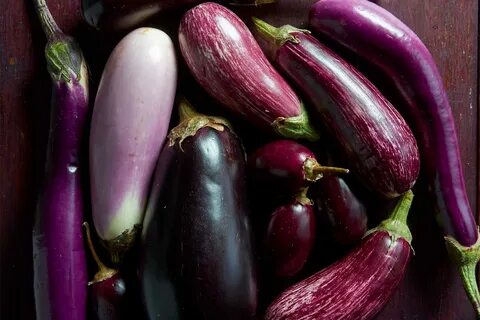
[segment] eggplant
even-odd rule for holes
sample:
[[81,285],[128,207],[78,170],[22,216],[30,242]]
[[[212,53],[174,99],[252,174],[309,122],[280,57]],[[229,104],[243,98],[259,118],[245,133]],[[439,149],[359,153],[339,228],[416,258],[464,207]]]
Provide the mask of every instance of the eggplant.
[[412,254],[411,242],[412,238],[410,231],[407,225],[407,218],[413,195],[412,191],[408,191],[400,197],[398,202],[388,219],[381,222],[379,226],[371,230],[361,243],[346,256],[332,265],[293,285],[278,296],[266,310],[265,320],[298,320],[305,319],[328,320],[365,320],[372,319],[383,307],[402,280]]
[[291,26],[276,28],[256,18],[253,23],[266,51],[270,52],[271,58],[284,73],[295,83],[316,111],[326,132],[337,142],[339,150],[348,163],[352,172],[370,189],[387,198],[394,198],[412,188],[418,176],[420,164],[417,143],[409,127],[398,112],[369,80],[334,52],[311,36],[308,31],[297,29]]
[[318,162],[313,152],[303,145],[291,140],[276,140],[262,146],[253,152],[248,158],[248,171],[251,178],[256,189],[264,191],[268,191],[276,194],[289,195],[296,193],[303,188],[308,187],[311,183],[321,179],[324,175],[348,173],[348,169],[322,166]]
[[126,299],[126,283],[122,276],[118,270],[109,268],[104,265],[97,254],[92,241],[89,224],[85,221],[83,225],[85,229],[87,241],[92,255],[96,263],[99,270],[94,276],[94,279],[88,283],[90,287],[92,306],[95,318],[98,320],[111,320],[126,319],[123,315],[126,310],[125,307],[128,302]]
[[306,196],[308,188],[304,188],[302,191],[286,204],[275,209],[270,218],[265,239],[265,250],[267,259],[274,275],[278,277],[291,277],[299,273],[303,268],[309,257],[315,242],[316,232],[316,220],[312,201]]
[[36,319],[61,319],[84,320],[86,316],[87,286],[87,266],[82,231],[82,224],[84,213],[84,191],[81,177],[87,167],[83,160],[83,145],[86,138],[89,115],[88,96],[88,77],[87,66],[80,48],[74,39],[64,34],[54,20],[44,0],[35,0],[35,8],[48,41],[45,50],[48,71],[53,81],[52,105],[50,111],[50,128],[46,153],[46,162],[43,180],[36,206],[32,238],[33,242],[34,293],[35,297]]
[[342,177],[332,176],[328,176],[317,182],[315,186],[315,190],[313,198],[318,212],[322,218],[321,221],[327,221],[333,238],[338,243],[344,245],[350,245],[359,242],[363,237],[367,230],[367,215],[365,207],[361,201],[356,196]]
[[318,135],[310,122],[308,115],[298,97],[287,83],[270,64],[252,35],[242,20],[231,11],[221,5],[209,2],[197,6],[188,11],[182,18],[179,29],[179,38],[180,48],[185,61],[198,83],[213,97],[232,112],[243,117],[250,123],[266,131],[274,132],[286,138],[304,138],[310,140],[318,140]]
[[309,18],[309,22],[312,29],[347,48],[378,68],[393,81],[404,102],[406,118],[411,122],[421,150],[423,168],[435,199],[436,208],[444,229],[447,248],[460,271],[467,293],[480,317],[480,296],[475,277],[475,268],[480,258],[480,246],[477,224],[470,205],[465,187],[462,165],[455,125],[452,112],[442,79],[431,53],[414,32],[400,20],[383,8],[367,1],[359,0],[322,0],[311,7]]
[[170,132],[169,141],[162,150],[157,167],[142,234],[142,251],[139,271],[142,295],[148,319],[251,319],[255,317],[257,301],[256,271],[254,262],[246,196],[245,155],[240,141],[224,119],[197,114],[184,99],[180,105],[181,123]]
[[157,159],[167,134],[176,90],[177,70],[174,46],[170,38],[162,31],[152,28],[140,28],[129,33],[116,47],[109,58],[100,81],[93,112],[90,139],[90,171],[93,221],[97,232],[109,249],[114,263],[120,262],[124,254],[134,243],[142,224],[149,190]]
[[[82,6],[83,16],[86,22],[91,26],[98,29],[107,30],[122,30],[136,26],[158,13],[184,7],[206,1],[196,0],[82,0]],[[223,3],[234,5],[245,5],[256,6],[264,4],[276,2],[276,0],[224,0]]]

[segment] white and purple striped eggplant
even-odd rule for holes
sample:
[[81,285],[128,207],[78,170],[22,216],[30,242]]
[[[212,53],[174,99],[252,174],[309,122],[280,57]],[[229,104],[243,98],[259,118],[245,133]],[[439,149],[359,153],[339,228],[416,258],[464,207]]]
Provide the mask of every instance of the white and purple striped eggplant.
[[115,48],[106,65],[99,87],[93,112],[90,140],[90,168],[93,220],[98,234],[109,248],[113,262],[119,262],[122,254],[131,247],[141,226],[153,172],[159,153],[167,134],[177,84],[177,66],[174,47],[170,38],[162,31],[152,28],[140,28],[129,33]]

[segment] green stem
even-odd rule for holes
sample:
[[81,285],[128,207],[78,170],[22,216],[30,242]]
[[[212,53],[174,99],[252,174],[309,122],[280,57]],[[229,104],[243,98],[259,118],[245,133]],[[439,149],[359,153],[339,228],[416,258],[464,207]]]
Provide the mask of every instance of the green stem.
[[45,0],[33,0],[36,10],[36,11],[45,34],[48,40],[51,41],[63,36],[63,32],[61,30],[58,26],[50,12],[46,3]]
[[185,97],[181,97],[179,103],[179,114],[180,122],[181,122],[200,116],[205,116],[195,110],[193,106]]
[[307,181],[315,182],[321,178],[325,175],[338,175],[345,174],[349,173],[349,170],[344,168],[325,166],[320,165],[315,159],[311,158],[307,158],[304,163],[303,168],[304,174]]
[[308,187],[304,187],[306,188],[301,188],[297,194],[295,196],[295,200],[300,203],[304,205],[312,205],[312,201],[308,198],[307,194],[309,189]]
[[466,247],[462,245],[456,240],[449,236],[445,236],[446,247],[450,257],[456,265],[459,271],[463,284],[463,285],[468,297],[475,309],[477,314],[477,318],[480,318],[480,295],[478,285],[476,278],[476,267],[480,259],[480,235],[479,235],[475,244],[470,247]]
[[300,114],[294,117],[286,118],[281,117],[276,119],[272,124],[275,131],[282,136],[287,138],[294,139],[305,139],[311,141],[317,141],[320,137],[317,131],[314,127],[311,122],[308,114],[302,103],[300,106]]

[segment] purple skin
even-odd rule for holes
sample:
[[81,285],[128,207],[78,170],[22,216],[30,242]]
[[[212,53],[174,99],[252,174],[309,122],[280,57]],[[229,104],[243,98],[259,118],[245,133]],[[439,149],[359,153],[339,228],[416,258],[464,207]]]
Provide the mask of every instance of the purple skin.
[[48,41],[45,51],[49,72],[53,80],[53,96],[45,174],[37,204],[33,234],[34,292],[35,292],[36,318],[40,320],[61,319],[84,320],[86,316],[87,282],[87,269],[82,230],[82,224],[84,212],[84,196],[81,183],[81,176],[86,165],[80,161],[82,144],[86,138],[86,130],[88,118],[88,88],[87,68],[80,49],[73,39],[63,34],[56,24],[43,0],[39,0],[34,3]]
[[392,14],[379,6],[364,0],[322,0],[313,5],[310,11],[310,25],[313,30],[341,44],[376,66],[395,82],[396,87],[404,99],[407,117],[411,120],[422,151],[422,161],[436,200],[436,204],[446,236],[447,246],[455,261],[459,266],[468,293],[480,317],[480,298],[475,279],[475,266],[480,258],[480,246],[477,225],[469,203],[465,187],[463,172],[453,115],[443,83],[435,62],[428,49],[412,30]]
[[288,84],[273,67],[267,59],[251,33],[243,21],[231,11],[220,5],[209,2],[197,6],[187,12],[182,19],[179,29],[179,38],[180,48],[185,61],[194,77],[205,90],[227,108],[263,130],[274,131],[285,138],[303,138],[311,140],[318,140],[318,135],[312,126],[300,100]]
[[[189,5],[197,4],[206,1],[196,0],[83,0],[82,5],[83,15],[87,23],[96,28],[104,30],[120,30],[130,28],[138,25],[158,13],[185,7]],[[223,4],[240,5],[259,5],[276,2],[276,0],[224,0]]]
[[265,239],[265,247],[267,258],[275,276],[282,277],[292,277],[302,270],[309,257],[315,241],[316,231],[316,221],[314,212],[313,203],[302,193],[293,199],[288,203],[277,208],[271,215]]
[[370,230],[370,234],[352,251],[346,256],[332,265],[301,281],[286,290],[275,299],[266,311],[265,320],[305,320],[309,319],[322,320],[368,320],[373,318],[385,305],[402,280],[412,254],[411,241],[411,234],[406,222],[413,195],[410,191],[402,195],[399,202],[389,218],[381,223],[377,228]]
[[398,112],[383,96],[373,84],[354,68],[326,46],[319,42],[306,31],[287,26],[276,28],[258,19],[253,20],[263,44],[281,71],[285,73],[299,88],[314,108],[331,138],[336,140],[340,151],[348,162],[353,173],[357,175],[366,186],[387,198],[394,198],[407,191],[413,186],[418,176],[420,164],[417,145],[411,130]]
[[326,174],[333,174],[348,173],[348,169],[321,166],[317,161],[313,152],[306,147],[292,140],[276,140],[261,147],[254,151],[248,158],[248,164],[249,174],[254,182],[254,186],[259,190],[278,195],[289,195],[297,193],[301,189],[322,178]]
[[314,200],[317,209],[321,217],[325,218],[331,228],[333,239],[338,243],[345,245],[350,245],[359,242],[365,234],[367,227],[367,214],[364,206],[351,190],[342,177],[330,176],[322,179],[316,183],[315,189],[316,191]]

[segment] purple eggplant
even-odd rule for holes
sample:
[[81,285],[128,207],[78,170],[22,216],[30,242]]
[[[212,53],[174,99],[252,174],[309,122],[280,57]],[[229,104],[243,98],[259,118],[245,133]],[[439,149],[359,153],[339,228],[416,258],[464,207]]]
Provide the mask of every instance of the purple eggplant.
[[[130,28],[138,25],[158,13],[188,6],[189,5],[205,2],[201,0],[83,0],[82,5],[83,15],[87,23],[96,28],[104,30],[120,30]],[[256,6],[264,4],[276,2],[276,0],[223,0],[222,3],[236,5],[247,5]]]
[[266,49],[278,66],[299,88],[317,112],[326,131],[337,142],[340,151],[348,162],[353,173],[357,174],[366,186],[387,198],[396,197],[410,189],[414,184],[419,173],[420,162],[416,141],[409,127],[399,113],[382,95],[369,80],[331,50],[319,42],[306,31],[287,26],[276,28],[258,19],[254,19],[255,27]]
[[174,46],[170,38],[162,31],[152,28],[141,28],[131,32],[121,40],[110,56],[103,73],[98,89],[93,112],[90,139],[90,171],[93,221],[97,232],[109,249],[115,263],[120,262],[122,256],[134,243],[138,232],[142,224],[149,190],[156,162],[167,134],[176,90],[177,70]]
[[412,254],[411,242],[412,238],[410,231],[406,223],[409,210],[413,197],[413,193],[409,191],[402,196],[388,219],[384,221],[377,227],[369,231],[368,236],[352,251],[346,256],[332,265],[293,285],[278,296],[268,308],[264,320],[299,320],[303,319],[328,320],[368,320],[373,318],[383,307],[402,280]]
[[326,167],[319,164],[313,152],[306,147],[292,140],[276,140],[265,145],[254,151],[248,158],[248,171],[257,190],[268,190],[275,194],[288,195],[296,193],[301,189],[307,187],[311,184],[327,174],[337,174],[348,173],[348,169],[332,167]]
[[273,131],[287,138],[303,138],[311,140],[318,140],[318,135],[312,126],[302,103],[292,89],[267,60],[261,49],[243,21],[231,11],[220,5],[209,2],[197,6],[187,12],[182,19],[179,29],[179,38],[180,48],[185,61],[193,75],[205,90],[227,108],[263,130]]
[[407,119],[411,121],[422,152],[422,163],[436,200],[436,204],[446,235],[446,243],[452,257],[459,267],[467,293],[480,316],[480,297],[475,278],[475,267],[480,259],[480,245],[477,225],[469,203],[464,181],[462,165],[454,121],[451,109],[441,76],[434,60],[429,51],[415,33],[396,17],[381,7],[365,0],[322,0],[312,6],[310,13],[310,24],[313,30],[339,43],[357,54],[385,73],[395,84],[405,103]]
[[181,123],[169,133],[169,142],[162,150],[157,167],[142,234],[142,258],[139,272],[145,308],[149,319],[254,319],[257,302],[256,274],[254,263],[246,197],[245,158],[244,151],[238,138],[223,119],[204,116],[194,112],[184,100],[180,105]]
[[364,206],[352,191],[344,179],[336,176],[328,176],[317,182],[315,186],[315,193],[314,200],[317,210],[322,218],[327,221],[331,230],[333,239],[338,243],[344,245],[350,245],[359,242],[365,234],[367,227],[367,214]]
[[291,277],[301,271],[307,261],[315,242],[316,232],[316,220],[312,201],[308,199],[306,195],[308,188],[305,188],[288,203],[275,209],[270,218],[265,239],[265,249],[268,262],[275,276],[282,277]]
[[122,313],[126,311],[126,285],[125,281],[118,270],[107,268],[102,262],[98,256],[94,247],[91,237],[89,224],[85,221],[83,224],[85,228],[87,237],[87,241],[92,255],[97,265],[99,270],[95,275],[93,280],[88,283],[90,287],[92,306],[95,317],[98,320],[112,320],[125,319]]
[[36,0],[34,3],[41,23],[48,40],[45,50],[48,70],[53,82],[53,98],[50,116],[50,128],[47,151],[45,174],[37,203],[33,233],[34,288],[36,309],[36,318],[40,320],[61,319],[84,320],[86,316],[87,282],[87,266],[82,231],[82,225],[84,213],[84,193],[81,176],[87,166],[82,160],[83,145],[87,136],[88,113],[88,75],[86,63],[78,44],[60,30],[50,13],[44,0]]

